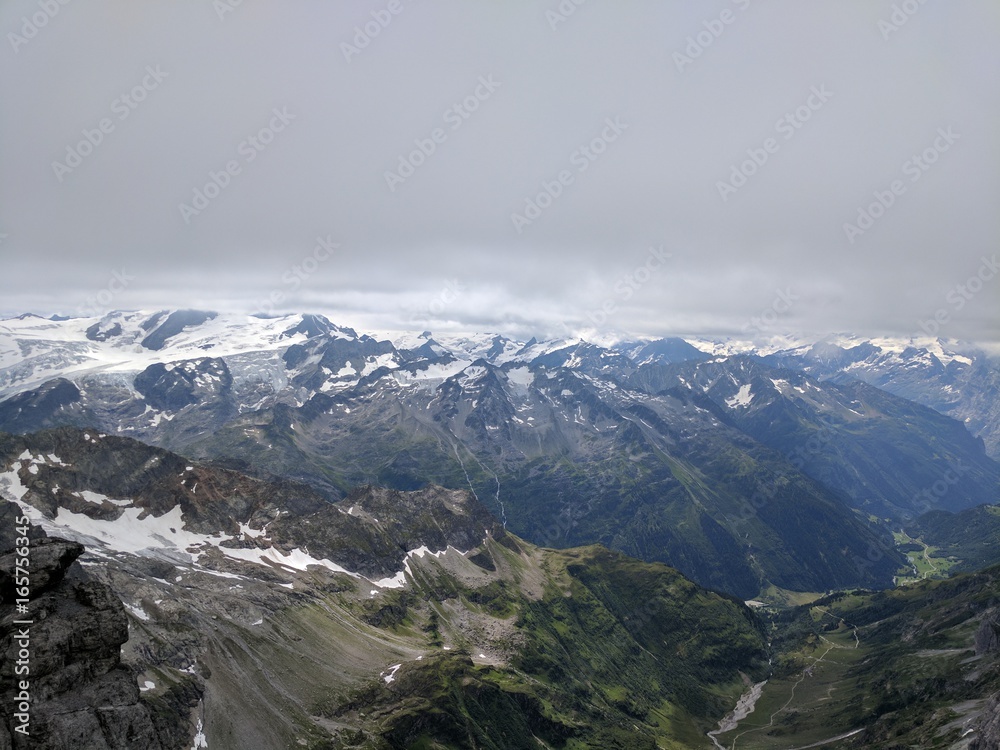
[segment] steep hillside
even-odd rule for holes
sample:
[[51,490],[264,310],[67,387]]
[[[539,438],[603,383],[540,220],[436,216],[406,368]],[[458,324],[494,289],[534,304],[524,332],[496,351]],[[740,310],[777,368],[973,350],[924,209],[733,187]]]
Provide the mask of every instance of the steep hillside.
[[820,381],[796,371],[771,367],[754,357],[738,356],[726,359],[669,366],[653,364],[642,367],[628,379],[654,391],[680,387],[703,393],[718,406],[725,421],[749,436],[789,457],[797,468],[846,499],[854,508],[895,521],[908,519],[932,509],[959,510],[1000,498],[1000,465],[986,455],[982,444],[959,422],[932,409],[856,381],[839,384]]
[[860,381],[934,409],[963,423],[972,434],[983,439],[987,454],[1000,461],[1000,363],[975,346],[929,338],[906,341],[881,340],[865,341],[849,336],[838,336],[810,345],[775,353],[769,359],[777,364],[806,372],[818,378],[844,383]]
[[906,533],[932,548],[930,557],[951,562],[953,571],[972,571],[1000,563],[1000,505],[983,505],[956,513],[937,511],[925,514],[906,526]]
[[742,602],[702,589],[664,565],[638,562],[600,547],[555,551],[534,547],[504,531],[469,493],[432,487],[414,493],[363,487],[333,505],[303,486],[275,484],[202,464],[123,438],[69,428],[26,436],[0,435],[0,491],[41,528],[89,545],[80,561],[91,578],[106,583],[124,603],[130,631],[122,656],[142,687],[143,700],[178,705],[190,699],[198,730],[211,748],[282,747],[614,748],[709,747],[708,729],[732,706],[748,680],[761,679],[768,665],[759,621]]
[[777,750],[815,746],[846,748],[984,750],[1000,747],[1000,733],[995,713],[1000,694],[1000,568],[995,567],[975,574],[964,574],[948,580],[928,581],[887,592],[840,592],[799,608],[771,613],[771,639],[775,650],[774,671],[754,701],[753,711],[716,736],[723,747]]
[[[201,458],[234,457],[275,474],[292,476],[336,497],[352,485],[370,481],[410,490],[430,482],[453,487],[469,487],[513,531],[536,543],[563,546],[598,542],[640,558],[668,562],[701,584],[749,598],[771,583],[792,590],[822,590],[851,585],[886,586],[902,562],[886,535],[846,508],[841,499],[806,476],[786,456],[769,449],[729,424],[710,402],[682,390],[653,395],[577,372],[511,365],[500,368],[481,362],[433,387],[412,387],[385,376],[335,395],[317,394],[299,408],[280,406],[245,415],[187,448]],[[872,549],[883,551],[872,561]]]

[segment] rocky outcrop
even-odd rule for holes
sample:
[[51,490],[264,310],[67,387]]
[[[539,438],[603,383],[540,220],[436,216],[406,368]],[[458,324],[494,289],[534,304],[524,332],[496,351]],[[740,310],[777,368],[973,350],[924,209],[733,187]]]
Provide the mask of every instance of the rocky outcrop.
[[0,674],[0,748],[27,748],[108,750],[141,747],[150,750],[164,750],[174,746],[162,743],[149,706],[140,701],[136,676],[120,663],[120,646],[128,640],[128,623],[123,605],[108,586],[90,579],[75,561],[84,550],[83,545],[55,538],[33,538],[28,546],[31,593],[24,610],[15,607],[13,576],[16,554],[12,549],[0,556],[0,582],[4,596],[0,620],[0,661],[5,667]]
[[969,750],[1000,750],[1000,693],[996,693],[987,702],[981,722],[976,731],[976,736],[969,745]]
[[985,654],[1000,651],[1000,608],[987,613],[984,617],[982,622],[975,636],[975,651],[977,656],[981,656]]

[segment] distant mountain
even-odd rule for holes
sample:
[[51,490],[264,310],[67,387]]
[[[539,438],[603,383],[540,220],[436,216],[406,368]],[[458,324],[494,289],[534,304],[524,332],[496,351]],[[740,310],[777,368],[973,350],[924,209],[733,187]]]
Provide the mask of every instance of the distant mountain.
[[984,439],[988,455],[1000,460],[1000,361],[971,345],[934,339],[904,340],[880,339],[865,341],[855,337],[839,336],[813,344],[775,353],[766,358],[769,362],[808,373],[818,378],[842,383],[860,381],[932,408],[962,422],[972,434]]
[[365,482],[411,491],[429,484],[472,489],[511,530],[535,542],[559,546],[599,542],[638,557],[672,564],[700,583],[750,598],[766,587],[819,591],[846,585],[887,586],[904,559],[873,520],[904,521],[930,509],[958,510],[996,499],[1000,470],[961,424],[872,387],[826,382],[748,355],[710,355],[679,339],[626,343],[610,348],[579,340],[518,342],[497,334],[435,336],[429,332],[376,339],[312,314],[259,318],[191,311],[112,313],[99,320],[14,320],[0,328],[0,379],[9,395],[0,404],[0,429],[20,433],[69,424],[132,437],[255,473],[293,477],[333,500]]
[[908,519],[932,509],[956,510],[1000,499],[1000,466],[984,454],[983,445],[956,421],[930,409],[857,381],[839,383],[819,381],[795,370],[773,368],[765,363],[774,360],[739,355],[722,359],[671,366],[649,364],[640,368],[624,382],[656,393],[679,387],[702,394],[719,407],[721,420],[788,457],[797,468],[844,497],[853,508],[893,520]]

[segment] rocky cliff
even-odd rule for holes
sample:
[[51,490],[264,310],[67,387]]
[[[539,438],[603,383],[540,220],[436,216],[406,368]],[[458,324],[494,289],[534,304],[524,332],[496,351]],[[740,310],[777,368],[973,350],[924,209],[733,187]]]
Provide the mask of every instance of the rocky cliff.
[[[0,591],[4,597],[0,617],[0,650],[4,667],[0,674],[0,748],[45,748],[49,750],[109,750],[138,747],[161,750],[179,747],[187,740],[187,732],[177,730],[186,723],[176,712],[162,711],[157,715],[154,707],[141,700],[135,673],[121,664],[121,647],[129,638],[129,625],[123,604],[108,586],[91,579],[75,560],[85,551],[82,544],[45,536],[34,526],[26,537],[18,538],[15,531],[23,521],[18,506],[4,502],[0,514],[3,531],[0,545]],[[16,569],[26,554],[28,560],[29,600],[22,610],[17,604],[21,572]]]

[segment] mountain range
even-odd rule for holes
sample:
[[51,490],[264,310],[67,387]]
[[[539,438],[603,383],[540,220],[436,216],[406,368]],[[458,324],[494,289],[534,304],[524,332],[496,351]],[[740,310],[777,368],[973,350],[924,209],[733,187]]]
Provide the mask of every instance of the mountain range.
[[[435,336],[426,332],[374,338],[312,314],[259,318],[190,311],[110,313],[99,319],[48,320],[31,316],[5,321],[0,346],[0,430],[19,433],[70,424],[128,436],[263,477],[287,477],[309,485],[328,500],[339,500],[361,483],[413,491],[430,483],[472,491],[509,530],[535,543],[556,546],[600,543],[648,561],[665,561],[700,583],[748,599],[770,589],[821,591],[847,586],[888,586],[904,562],[888,530],[931,510],[958,511],[997,500],[1000,466],[986,453],[984,439],[952,417],[863,382],[821,379],[807,371],[792,353],[734,352],[677,338],[603,346],[583,341],[516,341],[497,334]],[[939,342],[931,356],[961,367],[967,355],[947,355]],[[983,354],[979,366],[996,369]]]
[[[33,738],[36,747],[174,747],[441,748],[945,747],[984,750],[1000,746],[1000,585],[997,564],[997,361],[975,347],[951,341],[836,338],[768,346],[680,337],[638,341],[516,340],[499,334],[361,333],[308,313],[268,318],[168,309],[67,320],[26,315],[0,324],[0,590],[11,597],[13,548],[28,541],[33,579]],[[18,685],[3,674],[0,747],[11,746]],[[14,614],[5,609],[0,621],[0,651],[16,653]]]

